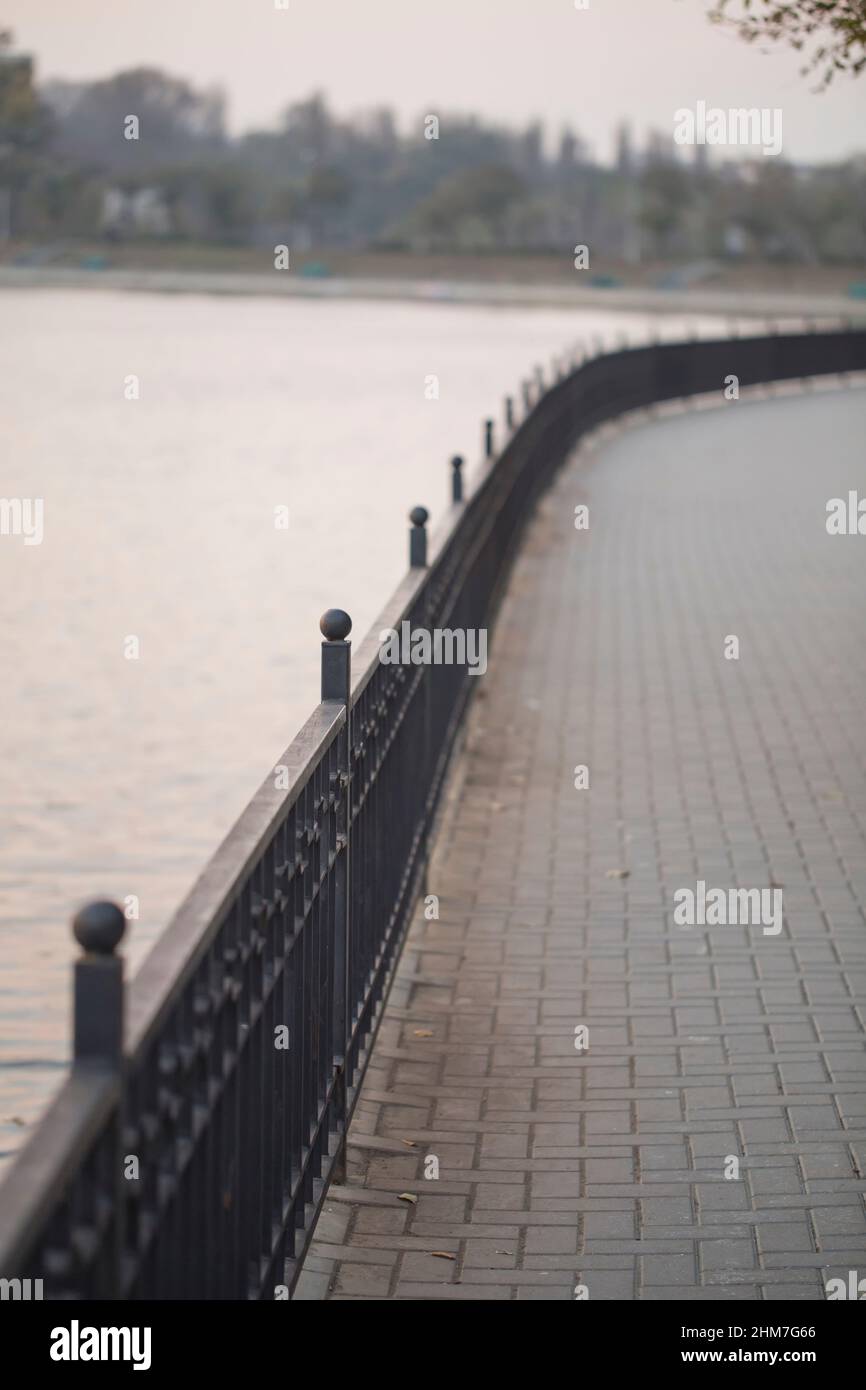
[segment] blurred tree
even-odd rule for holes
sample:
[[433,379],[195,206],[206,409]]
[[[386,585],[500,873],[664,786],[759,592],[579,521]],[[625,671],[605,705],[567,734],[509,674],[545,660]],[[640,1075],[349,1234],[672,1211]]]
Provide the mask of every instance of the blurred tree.
[[243,168],[236,164],[224,164],[206,171],[202,178],[202,189],[207,209],[209,225],[214,239],[227,244],[242,244],[245,240],[252,213],[249,183]]
[[351,184],[349,178],[338,169],[329,166],[322,168],[313,168],[308,178],[305,193],[305,212],[314,243],[321,243],[326,240],[335,212],[346,207],[351,197]]
[[50,114],[35,90],[33,62],[30,57],[14,53],[12,33],[0,30],[0,241],[16,234],[16,197],[32,178],[39,166],[39,156],[50,133]]
[[295,146],[300,159],[308,166],[324,163],[331,154],[336,132],[325,98],[321,93],[314,93],[311,97],[288,107],[283,118],[283,133]]
[[530,181],[537,181],[543,171],[544,165],[543,142],[544,137],[543,128],[540,122],[535,121],[530,124],[518,142],[518,151],[517,166],[522,174]]
[[644,170],[640,179],[639,221],[654,239],[656,252],[662,256],[668,253],[672,236],[691,200],[692,184],[687,170],[675,162],[655,158]]
[[621,122],[618,126],[616,132],[616,146],[615,165],[619,173],[627,175],[633,172],[636,163],[633,139],[631,128],[628,122]]
[[[224,96],[216,89],[200,93],[187,82],[149,67],[124,71],[108,79],[83,85],[77,90],[50,88],[66,113],[57,121],[56,151],[107,172],[140,172],[157,164],[166,165],[221,154],[225,150]],[[138,140],[124,139],[124,123],[128,115],[136,115],[141,133]]]
[[309,204],[322,208],[330,208],[343,206],[348,202],[350,195],[350,182],[346,175],[331,166],[320,169],[314,169],[310,174],[307,183],[306,197]]
[[504,244],[504,217],[508,209],[524,192],[524,183],[511,167],[493,165],[457,173],[445,179],[414,211],[409,219],[410,233],[414,239],[436,246],[464,244],[468,241]]
[[38,149],[43,145],[50,127],[49,113],[35,90],[33,64],[31,57],[13,53],[13,38],[10,31],[0,31],[0,155]]
[[304,189],[296,184],[283,184],[272,191],[266,202],[265,209],[268,216],[283,221],[291,222],[299,216],[304,204]]

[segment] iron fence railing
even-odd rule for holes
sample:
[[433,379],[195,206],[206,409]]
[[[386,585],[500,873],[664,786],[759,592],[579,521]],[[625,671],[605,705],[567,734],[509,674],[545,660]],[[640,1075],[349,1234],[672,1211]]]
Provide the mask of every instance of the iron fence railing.
[[382,629],[477,631],[491,627],[519,536],[539,493],[581,436],[615,414],[668,399],[721,389],[731,373],[741,385],[866,369],[866,331],[847,329],[623,348],[569,364],[547,390],[525,384],[521,422],[507,400],[504,446],[497,455],[492,421],[485,425],[485,462],[469,493],[458,460],[453,463],[451,508],[429,542],[424,509],[413,511],[409,571],[350,666],[349,617],[334,609],[322,619],[322,701],[229,833],[126,992],[117,953],[125,919],[112,904],[92,904],[74,920],[83,953],[75,967],[75,1044],[70,1076],[0,1187],[0,1278],[39,1280],[48,1299],[253,1299],[289,1296],[329,1181],[343,1171],[345,1135],[400,945],[423,880],[434,811],[473,681],[465,664],[384,664],[379,655]]

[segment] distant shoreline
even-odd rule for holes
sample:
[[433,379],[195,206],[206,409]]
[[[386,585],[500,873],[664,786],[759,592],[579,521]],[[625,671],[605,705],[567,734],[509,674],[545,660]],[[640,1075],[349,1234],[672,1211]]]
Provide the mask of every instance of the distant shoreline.
[[742,289],[713,289],[703,285],[690,289],[663,290],[631,286],[599,288],[544,283],[357,276],[305,277],[294,273],[130,268],[95,270],[57,266],[13,266],[0,264],[0,289],[89,289],[176,294],[265,296],[312,299],[362,299],[379,301],[479,305],[492,307],[692,314],[746,317],[866,319],[866,302],[833,293],[765,293]]

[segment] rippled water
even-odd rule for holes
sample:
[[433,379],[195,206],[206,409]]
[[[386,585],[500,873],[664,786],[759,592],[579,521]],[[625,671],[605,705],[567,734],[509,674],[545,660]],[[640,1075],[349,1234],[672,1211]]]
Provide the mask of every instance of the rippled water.
[[[134,970],[205,861],[318,699],[319,615],[329,605],[347,608],[360,640],[406,567],[407,510],[420,501],[436,516],[447,500],[449,455],[463,451],[470,466],[479,456],[482,422],[537,364],[597,331],[646,334],[646,317],[449,306],[12,290],[0,295],[0,383],[4,428],[0,497],[44,498],[44,543],[27,547],[20,536],[0,536],[0,636],[3,658],[0,734],[0,1157],[15,1148],[63,1073],[69,1039],[70,913],[86,897],[139,897],[140,919],[128,934],[127,967]],[[140,379],[140,400],[124,399],[125,378]],[[425,380],[439,377],[439,399],[425,399]],[[124,658],[129,636],[139,639],[140,659]],[[288,507],[288,530],[273,525],[279,506]]]

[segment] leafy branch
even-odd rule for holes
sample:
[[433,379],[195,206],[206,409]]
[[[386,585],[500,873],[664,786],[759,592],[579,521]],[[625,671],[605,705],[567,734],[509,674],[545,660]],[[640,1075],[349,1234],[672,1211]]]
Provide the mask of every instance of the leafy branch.
[[866,0],[789,0],[785,3],[774,0],[732,0],[741,5],[742,13],[731,15],[731,0],[716,0],[709,17],[714,22],[735,28],[742,39],[750,43],[785,42],[806,57],[801,75],[818,74],[820,89],[826,89],[838,72],[857,77],[866,66]]

